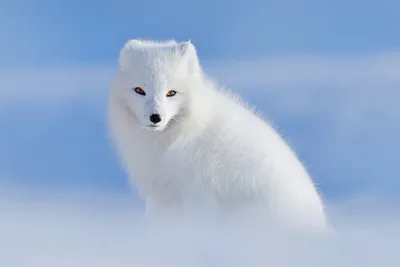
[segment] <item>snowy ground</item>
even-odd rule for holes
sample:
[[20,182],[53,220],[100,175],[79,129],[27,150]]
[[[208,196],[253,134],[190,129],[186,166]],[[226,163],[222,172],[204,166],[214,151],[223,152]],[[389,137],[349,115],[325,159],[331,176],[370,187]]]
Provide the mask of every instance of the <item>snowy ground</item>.
[[165,266],[185,267],[204,266],[234,266],[315,267],[352,267],[356,266],[371,267],[381,267],[400,266],[400,257],[398,250],[400,243],[399,218],[393,216],[394,213],[389,204],[374,198],[359,198],[329,205],[331,218],[338,232],[336,236],[328,237],[302,237],[288,236],[269,233],[264,227],[245,225],[228,225],[203,223],[183,223],[170,226],[159,224],[151,226],[143,224],[140,215],[141,210],[135,206],[129,197],[97,194],[88,194],[32,192],[24,197],[9,194],[1,198],[0,211],[1,217],[0,238],[0,266],[20,267],[24,266],[61,267],[82,266],[86,267]]

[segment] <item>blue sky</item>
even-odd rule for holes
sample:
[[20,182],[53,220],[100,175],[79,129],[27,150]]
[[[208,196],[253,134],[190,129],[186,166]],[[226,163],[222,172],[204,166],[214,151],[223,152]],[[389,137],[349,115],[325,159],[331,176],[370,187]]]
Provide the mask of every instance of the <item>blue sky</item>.
[[[398,168],[395,155],[399,144],[398,109],[394,100],[398,95],[398,79],[400,36],[395,27],[400,24],[400,4],[395,1],[295,1],[168,1],[38,1],[26,2],[22,5],[2,0],[0,4],[0,28],[3,33],[1,38],[0,63],[2,91],[5,96],[1,102],[0,132],[0,181],[8,186],[50,188],[128,192],[128,186],[106,137],[104,115],[107,90],[115,71],[119,50],[126,40],[136,37],[158,39],[175,38],[179,40],[191,39],[198,49],[200,57],[210,74],[237,92],[273,120],[298,152],[327,196],[333,198],[369,190],[397,196]],[[271,100],[278,98],[280,104]]]
[[[400,4],[395,1],[301,1],[197,1],[109,1],[27,1],[21,6],[15,2],[1,0],[0,5],[0,28],[2,32],[0,57],[1,81],[4,96],[1,107],[0,124],[3,130],[0,134],[0,182],[10,186],[56,187],[78,190],[99,190],[125,192],[129,189],[106,137],[104,115],[107,90],[115,71],[119,50],[126,40],[137,37],[158,39],[173,38],[180,40],[191,39],[198,49],[200,57],[210,74],[239,93],[273,121],[295,148],[310,170],[326,196],[332,198],[371,190],[395,196],[398,170],[395,154],[399,145],[397,138],[399,113],[394,100],[398,95],[398,80],[400,36],[395,27],[400,24]],[[290,109],[302,100],[310,102],[302,108]],[[279,104],[270,99],[280,98]]]
[[248,1],[192,1],[176,0],[166,1],[160,0],[154,1],[57,1],[41,0],[19,3],[9,0],[1,0],[0,5],[2,44],[5,48],[0,53],[3,64],[19,65],[58,64],[64,63],[79,64],[114,62],[116,53],[124,41],[135,36],[162,39],[168,38],[185,39],[192,39],[199,47],[203,59],[213,58],[256,57],[263,55],[294,55],[307,53],[345,53],[378,52],[397,49],[400,43],[397,27],[400,21],[398,14],[400,10],[400,4],[394,0],[371,1],[353,0],[323,1],[313,0],[295,1],[291,0],[277,1],[252,0]]
[[[325,260],[325,266],[378,266],[397,266],[392,248],[398,247],[400,191],[399,163],[400,139],[400,33],[400,2],[396,0],[367,1],[355,0],[322,1],[312,0],[183,1],[179,0],[159,1],[51,1],[47,0],[23,1],[0,0],[0,212],[5,222],[0,225],[0,242],[0,251],[7,251],[7,257],[0,257],[0,266],[24,266],[36,262],[38,266],[64,266],[71,266],[86,260],[89,266],[110,266],[104,255],[115,264],[117,258],[121,266],[131,266],[131,253],[126,248],[138,241],[129,235],[132,225],[131,206],[139,202],[134,196],[107,138],[105,123],[105,110],[108,88],[116,71],[119,50],[128,39],[137,38],[191,40],[196,46],[203,65],[209,74],[253,104],[274,124],[295,149],[317,183],[327,201],[330,213],[341,214],[334,219],[345,224],[358,239],[345,238],[328,246],[316,247]],[[358,231],[367,224],[383,235],[361,235]],[[304,258],[285,252],[293,262],[311,266]],[[328,253],[332,247],[341,249],[335,256]],[[111,244],[110,251],[104,251],[103,243]],[[20,252],[29,253],[30,257],[19,257]],[[178,247],[186,249],[186,242],[182,241]],[[152,248],[142,248],[147,252],[152,252]],[[59,244],[50,248],[48,244]]]

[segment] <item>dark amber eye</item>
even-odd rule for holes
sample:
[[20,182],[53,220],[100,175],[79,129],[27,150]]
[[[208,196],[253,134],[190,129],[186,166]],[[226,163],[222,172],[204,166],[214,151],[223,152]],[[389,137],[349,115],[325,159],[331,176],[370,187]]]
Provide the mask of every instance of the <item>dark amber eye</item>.
[[141,88],[139,87],[137,87],[133,90],[135,90],[135,92],[141,95],[146,95],[145,91]]
[[168,97],[172,97],[172,96],[176,95],[177,92],[173,90],[171,90],[165,95]]

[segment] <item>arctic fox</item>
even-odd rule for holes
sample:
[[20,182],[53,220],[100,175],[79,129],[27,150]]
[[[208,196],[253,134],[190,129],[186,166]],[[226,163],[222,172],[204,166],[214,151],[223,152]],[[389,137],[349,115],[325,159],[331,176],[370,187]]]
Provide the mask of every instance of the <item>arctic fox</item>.
[[311,179],[295,154],[271,126],[230,93],[220,89],[208,78],[200,65],[195,46],[191,42],[131,40],[120,50],[119,71],[109,95],[108,117],[111,136],[121,157],[122,162],[139,194],[144,199],[147,214],[168,214],[173,215],[186,209],[196,209],[191,203],[210,205],[222,214],[243,211],[252,211],[276,223],[322,229],[326,228],[326,220],[322,201]]

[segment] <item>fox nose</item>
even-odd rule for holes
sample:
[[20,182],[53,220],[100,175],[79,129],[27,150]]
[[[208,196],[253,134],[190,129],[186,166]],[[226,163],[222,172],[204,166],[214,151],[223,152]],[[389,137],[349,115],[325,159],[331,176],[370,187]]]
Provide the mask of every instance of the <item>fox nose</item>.
[[155,124],[159,123],[161,120],[161,118],[159,114],[152,114],[149,118],[151,122],[153,122]]

